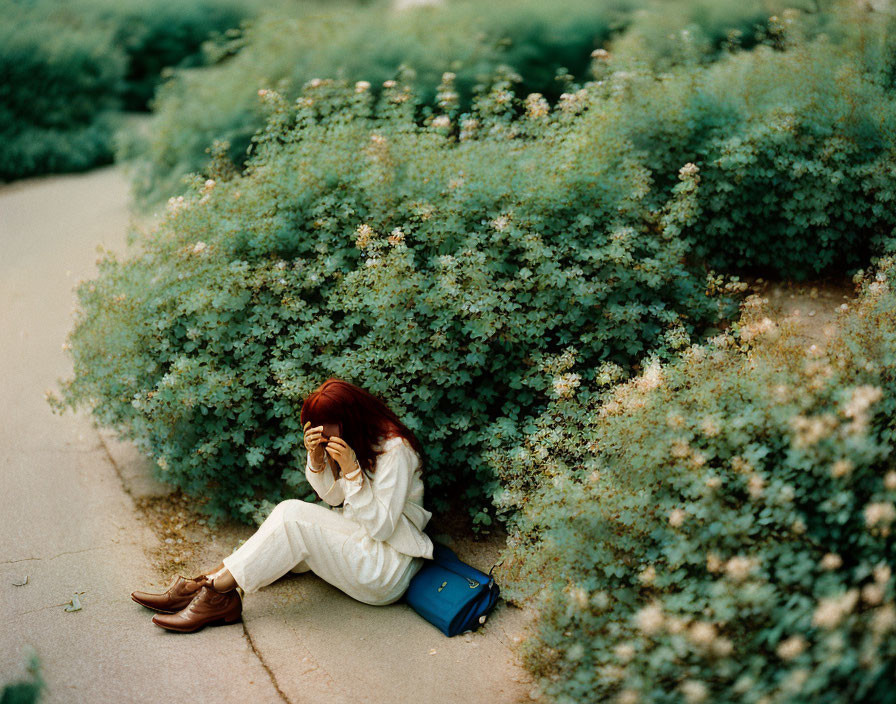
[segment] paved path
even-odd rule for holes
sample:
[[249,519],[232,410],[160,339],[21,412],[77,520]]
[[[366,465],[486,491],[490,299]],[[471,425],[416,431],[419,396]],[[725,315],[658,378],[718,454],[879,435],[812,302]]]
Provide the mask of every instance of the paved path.
[[[108,167],[84,174],[38,178],[0,187],[0,431],[0,619],[0,685],[24,676],[25,648],[30,644],[40,656],[48,688],[43,702],[322,702],[484,702],[499,704],[527,700],[531,685],[510,652],[511,640],[522,633],[521,615],[511,607],[501,608],[483,630],[471,636],[447,639],[403,605],[372,607],[356,602],[312,575],[290,575],[246,599],[243,624],[178,635],[152,625],[150,612],[129,599],[131,590],[162,584],[146,555],[161,544],[134,505],[133,484],[124,490],[122,448],[103,440],[85,413],[54,416],[43,395],[72,371],[61,346],[71,325],[76,282],[95,277],[98,244],[122,252],[129,221],[127,184],[120,167]],[[83,609],[67,613],[64,608],[77,592]],[[210,553],[207,566],[215,565],[223,555]]]

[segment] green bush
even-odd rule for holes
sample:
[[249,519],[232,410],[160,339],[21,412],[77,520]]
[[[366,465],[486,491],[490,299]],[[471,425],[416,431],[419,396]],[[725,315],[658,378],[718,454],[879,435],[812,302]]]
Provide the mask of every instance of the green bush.
[[47,685],[44,680],[39,657],[33,648],[29,648],[27,668],[29,676],[27,680],[6,683],[0,691],[0,704],[34,704],[39,701]]
[[478,524],[489,524],[489,499],[497,484],[480,453],[520,432],[553,392],[553,367],[567,359],[570,345],[584,368],[608,360],[626,371],[648,348],[669,355],[705,326],[728,314],[732,300],[707,296],[706,274],[685,267],[686,246],[678,235],[691,217],[696,173],[683,168],[680,187],[662,210],[642,207],[648,185],[629,145],[614,133],[619,105],[610,102],[588,109],[571,97],[551,112],[545,101],[527,98],[525,110],[511,90],[512,75],[478,98],[473,113],[458,116],[449,75],[440,87],[444,112],[421,126],[415,122],[416,98],[407,84],[395,84],[375,100],[366,89],[328,80],[313,84],[294,104],[272,91],[262,96],[269,122],[256,138],[252,158],[241,176],[220,155],[206,182],[199,178],[189,196],[170,199],[168,214],[155,233],[133,237],[142,249],[123,261],[111,253],[101,260],[99,277],[78,287],[81,311],[70,339],[76,374],[62,386],[67,404],[87,403],[102,424],[118,428],[158,461],[164,478],[192,493],[210,496],[209,510],[241,517],[297,488],[307,494],[298,412],[303,398],[327,376],[340,376],[381,394],[419,435],[428,451],[428,500],[441,509],[450,495],[463,498]]
[[114,112],[120,107],[116,94],[117,84],[125,64],[125,58],[101,31],[89,30],[48,33],[46,26],[6,20],[0,29],[0,72],[5,78],[0,84],[0,179],[9,180],[56,170],[79,170],[112,160],[111,135],[115,127]]
[[648,364],[643,375],[611,388],[612,375],[557,400],[536,422],[536,429],[511,452],[493,455],[493,465],[506,486],[498,504],[513,514],[505,562],[497,574],[507,596],[537,608],[538,620],[521,653],[546,693],[556,702],[893,702],[892,671],[896,663],[893,522],[896,518],[896,423],[896,298],[890,288],[896,267],[891,256],[875,275],[856,274],[863,293],[855,312],[839,314],[843,337],[824,352],[809,346],[788,324],[776,325],[765,316],[762,298],[748,297],[741,322],[706,345],[691,345],[680,360]]
[[259,9],[258,4],[249,0],[232,0],[228,4],[215,0],[192,0],[186,3],[176,0],[154,0],[150,2],[124,3],[119,0],[91,0],[81,12],[88,11],[92,21],[109,29],[114,46],[121,47],[127,57],[127,65],[120,93],[124,109],[138,111],[146,110],[166,69],[200,67],[206,64],[207,55],[202,49],[205,42],[219,43],[227,40],[227,29],[236,32],[243,21],[250,21]]
[[145,109],[163,68],[176,65],[195,66],[206,60],[198,47],[211,36],[239,23],[253,4],[248,0],[226,5],[206,2],[174,3],[169,0],[138,3],[107,0],[85,0],[62,4],[45,0],[0,0],[4,23],[0,30],[0,69],[4,78],[0,90],[0,180],[11,180],[44,173],[80,171],[114,160],[113,136],[122,124],[116,113],[123,109]]
[[[203,170],[208,150],[216,139],[229,142],[231,158],[241,167],[251,138],[265,120],[253,96],[257,88],[275,88],[291,100],[311,78],[338,78],[369,81],[375,94],[385,80],[394,79],[401,63],[415,70],[414,86],[425,106],[436,100],[436,86],[443,71],[454,71],[461,110],[467,110],[477,85],[493,73],[498,65],[508,65],[522,77],[520,91],[541,93],[553,105],[571,82],[588,79],[589,53],[632,25],[642,40],[645,29],[659,25],[674,32],[686,24],[717,44],[729,29],[743,32],[743,45],[750,45],[760,35],[749,26],[769,12],[768,2],[733,0],[715,6],[692,0],[615,0],[610,3],[574,0],[559,6],[537,0],[504,0],[487,3],[459,0],[440,5],[419,7],[400,12],[391,11],[389,2],[378,2],[365,9],[354,8],[302,14],[271,13],[256,20],[226,51],[236,56],[222,65],[200,71],[180,70],[160,88],[154,104],[156,113],[147,138],[121,139],[118,158],[135,160],[134,191],[144,207],[183,191],[182,175]],[[664,43],[651,39],[637,45],[640,58],[678,62],[680,38]]]
[[[575,100],[622,100],[617,138],[633,143],[654,184],[647,197],[659,208],[670,196],[679,166],[690,161],[702,170],[698,216],[688,231],[694,260],[711,269],[797,279],[856,270],[894,233],[893,181],[896,104],[887,76],[892,72],[893,24],[843,2],[816,14],[787,9],[748,35],[745,28],[759,16],[756,4],[728,3],[711,7],[702,2],[657,4],[630,14],[632,23],[612,39],[590,83],[563,83]],[[144,196],[178,190],[172,179],[199,166],[198,151],[221,136],[238,168],[260,118],[261,107],[248,101],[258,76],[283,76],[287,67],[271,65],[283,31],[260,23],[247,38],[244,50],[212,80],[202,71],[171,81],[161,93],[155,125],[136,164],[135,189]],[[426,122],[434,110],[425,102],[436,89],[432,77],[436,64],[415,79],[428,87],[415,120]],[[723,27],[739,26],[755,45],[752,51],[743,51],[744,40],[722,42]],[[310,64],[304,64],[280,84],[286,99]],[[650,34],[672,28],[675,22],[687,23],[689,33]],[[526,92],[536,85],[521,72],[518,90]],[[209,111],[208,106],[226,95],[229,106]],[[457,110],[465,110],[463,91],[458,89]],[[346,34],[348,25],[337,23],[338,33]],[[451,56],[447,48],[432,55]]]
[[676,182],[669,174],[680,164],[693,161],[701,170],[699,214],[688,233],[694,244],[693,255],[714,270],[801,279],[812,276],[848,272],[864,265],[894,233],[896,214],[892,174],[896,165],[896,99],[885,79],[886,63],[874,55],[887,44],[886,22],[840,9],[842,42],[836,45],[822,34],[811,40],[802,38],[810,32],[799,13],[788,12],[779,22],[775,40],[783,50],[763,42],[750,52],[736,51],[703,68],[683,67],[659,74],[633,65],[628,56],[616,57],[612,48],[606,71],[611,77],[625,77],[624,136],[635,144],[655,181],[651,196],[662,202]]
[[676,66],[711,63],[728,51],[737,47],[747,49],[768,38],[770,26],[769,17],[793,4],[771,3],[756,0],[675,0],[643,3],[643,7],[634,12],[624,31],[614,36],[608,47],[619,60],[631,65],[661,72]]

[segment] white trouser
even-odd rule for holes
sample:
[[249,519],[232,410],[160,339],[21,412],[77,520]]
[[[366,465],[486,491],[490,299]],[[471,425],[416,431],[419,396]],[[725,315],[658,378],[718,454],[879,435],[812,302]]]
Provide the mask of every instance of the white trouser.
[[358,601],[374,605],[383,605],[395,602],[402,597],[412,578],[424,564],[424,559],[403,554],[387,543],[373,540],[361,525],[342,515],[341,511],[297,499],[289,499],[278,504],[253,535],[222,562],[245,593],[255,592],[289,572],[311,571]]

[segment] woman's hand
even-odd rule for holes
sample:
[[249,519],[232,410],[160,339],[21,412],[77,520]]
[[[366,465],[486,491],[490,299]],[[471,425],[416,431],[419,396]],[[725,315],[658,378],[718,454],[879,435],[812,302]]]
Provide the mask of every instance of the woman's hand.
[[311,463],[314,469],[318,471],[322,471],[325,458],[324,448],[326,444],[322,436],[323,426],[312,427],[309,420],[303,428],[304,440],[304,445],[309,454]]
[[340,437],[330,437],[325,448],[326,453],[336,461],[340,468],[342,477],[357,471],[357,458],[353,449]]

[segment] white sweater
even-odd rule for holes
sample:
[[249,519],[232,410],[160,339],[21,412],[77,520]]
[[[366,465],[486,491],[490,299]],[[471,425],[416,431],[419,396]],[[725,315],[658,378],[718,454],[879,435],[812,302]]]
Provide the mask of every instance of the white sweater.
[[346,517],[364,527],[368,535],[375,540],[386,542],[403,554],[432,559],[433,544],[423,530],[433,514],[423,508],[423,481],[416,469],[420,463],[420,458],[409,443],[402,437],[391,437],[379,446],[383,451],[377,458],[373,478],[359,476],[353,480],[343,478],[335,479],[328,465],[321,473],[312,471],[309,453],[306,463],[306,478],[321,499],[333,507],[345,504],[339,511]]

